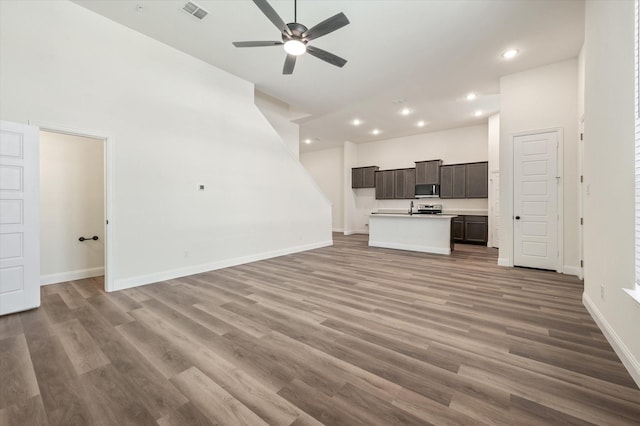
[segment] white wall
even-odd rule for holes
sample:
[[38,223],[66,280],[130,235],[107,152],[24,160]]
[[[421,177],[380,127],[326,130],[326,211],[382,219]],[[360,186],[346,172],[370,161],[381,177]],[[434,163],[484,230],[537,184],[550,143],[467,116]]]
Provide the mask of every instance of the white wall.
[[621,289],[634,287],[634,1],[587,1],[586,8],[585,44],[584,50],[585,68],[585,125],[584,168],[585,184],[589,188],[584,197],[584,215],[585,279],[584,302],[635,379],[640,385],[640,307]]
[[291,121],[299,114],[292,112],[290,106],[286,103],[257,90],[254,90],[254,101],[256,105],[297,159],[299,156],[299,125]]
[[[40,217],[41,279],[43,284],[48,284],[102,275],[104,271],[104,149],[102,140],[48,132],[40,132]],[[90,237],[94,235],[99,236],[99,241],[77,241],[80,236]]]
[[564,213],[563,230],[564,242],[563,251],[564,269],[566,273],[577,274],[579,269],[578,236],[579,219],[577,203],[578,199],[577,190],[578,92],[578,67],[577,58],[502,77],[500,82],[501,94],[500,133],[500,186],[501,190],[500,205],[501,212],[499,264],[508,265],[512,260],[513,242],[512,229],[513,205],[513,154],[511,137],[514,133],[554,128],[562,128],[564,137],[563,164],[563,175]]
[[332,204],[332,220],[334,232],[344,232],[344,208],[343,185],[344,178],[343,167],[344,162],[343,155],[343,147],[329,149],[304,153],[300,154],[300,160],[309,173],[314,179]]
[[[110,135],[112,203],[109,243],[112,289],[128,287],[332,243],[330,204],[273,128],[255,106],[253,85],[69,2],[4,2],[0,3],[0,119],[24,123],[30,120]],[[206,190],[198,191],[198,184],[205,184]]]

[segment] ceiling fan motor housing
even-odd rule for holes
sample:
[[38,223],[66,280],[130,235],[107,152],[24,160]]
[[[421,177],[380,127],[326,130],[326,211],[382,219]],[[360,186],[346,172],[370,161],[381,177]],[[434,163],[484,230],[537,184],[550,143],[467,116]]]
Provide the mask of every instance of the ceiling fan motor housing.
[[289,40],[298,40],[306,44],[309,41],[302,36],[308,29],[307,27],[301,24],[297,23],[288,23],[287,26],[290,30],[292,34],[292,37],[285,33],[282,33],[282,40],[285,42]]

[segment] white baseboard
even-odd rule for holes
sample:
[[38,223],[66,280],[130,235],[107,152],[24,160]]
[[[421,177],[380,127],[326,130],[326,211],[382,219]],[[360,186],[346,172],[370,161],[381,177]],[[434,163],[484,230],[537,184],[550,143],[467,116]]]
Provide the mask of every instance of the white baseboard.
[[332,232],[338,232],[343,233],[344,231],[344,229],[342,228],[334,228],[333,227]]
[[438,247],[424,246],[418,246],[414,245],[372,241],[370,240],[368,244],[370,246],[386,248],[414,251],[428,253],[450,255],[451,251],[449,247],[445,248]]
[[512,266],[509,259],[507,258],[498,258],[498,263],[496,263],[500,266],[503,266],[508,267]]
[[634,357],[634,356],[617,334],[593,302],[586,293],[583,293],[583,304],[586,308],[626,368],[638,386],[640,387],[640,361]]
[[253,262],[309,250],[333,245],[333,240],[327,241],[266,252],[214,262],[173,269],[150,274],[127,278],[116,279],[112,288],[105,291],[116,291],[148,284],[182,277]]
[[77,270],[66,272],[53,274],[43,275],[40,277],[41,281],[41,286],[70,281],[84,279],[104,275],[104,267],[98,267],[96,268],[92,268]]
[[564,274],[573,275],[580,277],[580,275],[581,271],[580,268],[581,267],[564,265],[563,268],[563,272]]

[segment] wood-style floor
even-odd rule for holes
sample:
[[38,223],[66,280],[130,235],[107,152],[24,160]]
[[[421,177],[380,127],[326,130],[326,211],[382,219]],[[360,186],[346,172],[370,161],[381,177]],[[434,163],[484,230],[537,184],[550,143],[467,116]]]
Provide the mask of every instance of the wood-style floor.
[[0,318],[0,425],[235,425],[320,425],[484,425],[638,425],[640,421],[640,392],[581,303],[582,285],[577,279],[552,272],[496,267],[496,250],[483,247],[457,245],[452,257],[366,247],[366,236],[334,236],[334,246],[113,293],[103,293],[101,281],[92,279],[43,287],[40,309]]

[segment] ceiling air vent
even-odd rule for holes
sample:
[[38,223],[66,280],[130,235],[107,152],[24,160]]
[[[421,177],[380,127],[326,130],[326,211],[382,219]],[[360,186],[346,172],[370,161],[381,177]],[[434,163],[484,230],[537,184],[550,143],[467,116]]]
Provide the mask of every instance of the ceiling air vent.
[[191,15],[201,20],[205,17],[207,16],[208,12],[203,9],[194,3],[189,1],[183,6],[182,10]]

